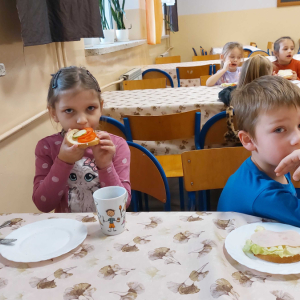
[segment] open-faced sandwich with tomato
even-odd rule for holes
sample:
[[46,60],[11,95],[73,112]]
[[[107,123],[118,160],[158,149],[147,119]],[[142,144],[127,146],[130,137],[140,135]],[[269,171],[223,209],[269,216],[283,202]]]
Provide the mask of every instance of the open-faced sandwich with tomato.
[[85,128],[81,130],[76,129],[70,130],[67,134],[66,138],[69,143],[73,145],[77,144],[79,148],[85,149],[85,148],[99,144],[100,141],[95,132],[92,128]]

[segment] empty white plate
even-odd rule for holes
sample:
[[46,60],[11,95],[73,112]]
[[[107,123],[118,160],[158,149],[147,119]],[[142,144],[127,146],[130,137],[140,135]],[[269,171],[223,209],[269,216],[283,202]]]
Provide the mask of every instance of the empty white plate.
[[87,229],[85,225],[75,220],[69,219],[62,219],[49,219],[36,222],[26,225],[16,230],[4,238],[11,239],[17,239],[17,241],[8,245],[0,245],[0,252],[2,256],[9,260],[17,262],[37,262],[47,260],[64,254],[75,248],[83,242],[87,235]]

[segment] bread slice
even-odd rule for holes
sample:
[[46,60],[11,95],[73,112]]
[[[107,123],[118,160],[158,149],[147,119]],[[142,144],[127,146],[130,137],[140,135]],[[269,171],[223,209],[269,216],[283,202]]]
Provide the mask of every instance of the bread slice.
[[73,135],[79,131],[78,129],[74,129],[67,132],[67,134],[66,139],[68,143],[72,145],[76,144],[79,146],[77,147],[83,149],[99,144],[100,142],[99,138],[97,137],[93,140],[87,143],[82,143],[78,142],[77,138],[73,138]]
[[278,71],[278,75],[282,77],[287,79],[291,79],[293,75],[292,70],[288,69],[286,70],[280,70]]
[[268,255],[256,254],[258,255],[253,254],[257,257],[263,260],[275,263],[292,263],[299,262],[300,260],[300,255],[298,254],[293,256],[287,257],[282,257],[282,258],[278,255]]

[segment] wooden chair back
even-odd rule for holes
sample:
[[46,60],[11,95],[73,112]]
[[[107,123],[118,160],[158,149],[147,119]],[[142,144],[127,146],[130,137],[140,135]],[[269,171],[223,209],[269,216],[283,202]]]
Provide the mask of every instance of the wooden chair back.
[[120,122],[112,118],[104,116],[101,116],[100,120],[99,121],[99,129],[107,132],[121,137],[125,139],[126,140],[125,128],[123,124]]
[[268,56],[270,55],[266,52],[261,50],[257,50],[259,51],[253,51],[249,56],[249,57],[253,57],[257,55]]
[[250,46],[257,47],[257,44],[254,42],[250,42]]
[[200,112],[200,110],[194,110],[181,113],[157,116],[142,116],[126,115],[124,119],[125,129],[127,126],[127,119],[128,121],[128,127],[130,127],[131,134],[132,140],[153,141],[160,141],[177,139],[192,138],[195,134],[195,124],[196,112]]
[[244,58],[247,58],[249,55],[250,54],[253,52],[249,50],[245,50],[244,48],[243,53]]
[[270,55],[274,55],[274,43],[272,42],[268,42],[267,47],[267,51],[269,54]]
[[157,57],[155,60],[155,64],[163,64],[176,63],[180,63],[181,61],[181,56],[170,56],[168,57]]
[[162,78],[166,78],[167,86],[174,87],[174,84],[172,79],[170,75],[166,72],[162,70],[158,69],[149,69],[145,71],[144,71],[142,75],[143,79],[151,79]]
[[[226,112],[224,111],[214,116],[205,123],[201,130],[199,139],[201,148],[202,150],[205,146],[209,147],[213,147],[213,145],[217,145],[224,144],[225,140],[224,139],[224,135],[228,130],[226,120]],[[235,128],[237,128],[236,119],[234,115],[233,117],[233,123]]]
[[150,195],[160,201],[164,203],[168,202],[170,197],[168,184],[164,175],[159,168],[159,164],[153,155],[147,150],[141,146],[131,142],[128,142],[131,153],[130,170],[130,175],[131,189],[137,191]]
[[229,148],[222,148],[208,149],[189,151],[182,153],[182,160],[184,179],[184,184],[186,191],[190,192],[222,188],[224,187],[228,179],[252,153],[248,151],[243,147],[231,147]]
[[179,78],[182,79],[191,79],[200,78],[200,76],[206,75],[210,75],[210,70],[211,66],[209,65],[202,65],[204,66],[186,67],[177,67],[177,77],[179,74]]
[[127,80],[123,82],[123,89],[126,90],[134,90],[149,89],[153,89],[166,88],[166,78],[156,78],[154,79],[133,80]]
[[202,86],[206,86],[206,83],[209,77],[210,79],[211,75],[203,75],[205,76],[200,76],[200,85]]
[[218,60],[220,59],[220,55],[219,54],[215,54],[213,55],[205,55],[197,56],[193,56],[192,61],[199,61],[214,60]]

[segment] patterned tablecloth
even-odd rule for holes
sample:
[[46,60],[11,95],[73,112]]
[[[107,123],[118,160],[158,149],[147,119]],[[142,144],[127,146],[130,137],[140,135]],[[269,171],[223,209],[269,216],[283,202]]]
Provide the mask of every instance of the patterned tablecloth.
[[0,299],[21,300],[93,300],[153,300],[198,299],[271,300],[298,300],[300,275],[272,275],[256,271],[240,265],[229,256],[224,248],[225,237],[234,229],[247,223],[260,222],[261,218],[235,213],[207,212],[152,212],[150,213],[127,213],[126,231],[116,236],[105,236],[101,234],[97,218],[93,213],[83,214],[2,214],[0,223],[13,219],[13,224],[9,227],[1,229],[1,237],[5,236],[17,228],[33,222],[50,218],[68,218],[78,220],[86,225],[88,232],[86,240],[74,250],[60,257],[37,263],[18,263],[9,261],[0,256]]
[[[199,86],[185,88],[185,87],[170,89],[137,90],[127,91],[110,91],[102,93],[102,99],[104,100],[103,115],[109,116],[122,122],[123,115],[160,115],[176,113],[188,111],[196,109],[201,109],[201,127],[205,124],[209,118],[224,110],[225,108],[222,102],[218,101],[218,94],[221,90],[220,86],[211,87]],[[159,142],[138,142],[156,155],[175,154],[179,154],[185,151],[196,149],[192,138],[185,140],[178,140]]]

